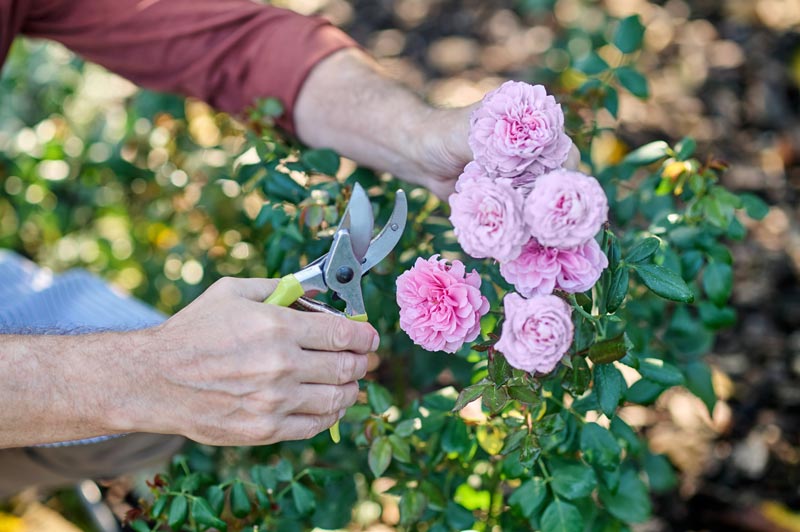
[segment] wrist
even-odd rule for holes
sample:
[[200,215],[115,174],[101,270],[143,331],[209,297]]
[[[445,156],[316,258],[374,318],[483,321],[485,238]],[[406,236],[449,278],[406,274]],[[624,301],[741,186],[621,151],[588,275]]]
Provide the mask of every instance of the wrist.
[[155,378],[158,373],[155,344],[152,338],[156,328],[120,333],[110,333],[102,335],[103,348],[93,351],[93,359],[91,365],[94,369],[94,391],[90,405],[91,410],[86,415],[100,425],[106,433],[149,432],[159,432],[152,421],[154,414],[151,398],[153,390],[159,388]]

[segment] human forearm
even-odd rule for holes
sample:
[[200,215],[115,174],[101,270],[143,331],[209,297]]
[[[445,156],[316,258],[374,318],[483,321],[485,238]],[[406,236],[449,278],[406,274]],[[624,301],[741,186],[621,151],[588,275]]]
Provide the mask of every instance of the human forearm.
[[330,147],[362,164],[392,173],[408,181],[426,186],[442,198],[451,192],[455,178],[472,157],[467,142],[469,109],[437,109],[427,104],[401,84],[382,73],[378,65],[359,49],[346,49],[338,52],[319,62],[309,75],[298,96],[294,114],[295,127],[301,140],[314,147]]
[[106,333],[100,334],[66,336],[56,335],[0,335],[0,444],[0,448],[12,447],[84,438],[124,431],[124,398],[130,394],[129,384],[136,381],[136,361],[132,359],[135,333]]

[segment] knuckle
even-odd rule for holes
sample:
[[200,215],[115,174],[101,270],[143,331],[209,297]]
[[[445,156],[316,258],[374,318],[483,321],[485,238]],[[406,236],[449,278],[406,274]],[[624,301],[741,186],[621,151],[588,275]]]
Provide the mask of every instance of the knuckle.
[[352,381],[356,374],[358,368],[357,367],[356,361],[354,356],[348,353],[337,356],[336,384],[345,384]]
[[351,345],[354,335],[351,328],[347,326],[348,322],[341,323],[337,323],[333,320],[331,320],[330,331],[330,342],[332,347],[336,350],[344,350]]
[[271,370],[270,372],[273,379],[281,380],[293,375],[295,368],[292,358],[285,353],[283,353],[275,358],[271,366]]
[[[348,408],[356,403],[358,398],[359,388],[356,383],[351,383],[346,386],[345,396],[345,400],[342,406],[344,408]],[[337,411],[333,412],[334,414],[338,413],[338,409]]]
[[309,422],[307,429],[304,435],[305,439],[309,439],[315,436],[327,428],[325,425],[325,418],[321,416],[311,418]]
[[272,443],[276,440],[277,430],[274,424],[267,420],[266,420],[258,424],[247,424],[242,430],[245,437],[245,441],[251,442],[255,444],[261,444]]
[[328,412],[336,412],[344,406],[347,398],[346,396],[347,394],[345,386],[335,386],[332,391],[332,395]]
[[211,288],[217,291],[223,292],[227,292],[231,290],[235,281],[232,277],[227,276],[221,278],[215,282],[213,284]]

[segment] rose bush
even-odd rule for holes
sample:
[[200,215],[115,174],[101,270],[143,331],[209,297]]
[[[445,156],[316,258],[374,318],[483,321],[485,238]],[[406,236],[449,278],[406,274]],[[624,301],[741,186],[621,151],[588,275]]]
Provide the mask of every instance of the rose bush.
[[[559,170],[565,157],[556,102],[540,92],[511,85],[525,100],[524,106],[493,92],[490,113],[476,112],[475,162],[463,169],[451,211],[421,190],[407,190],[413,217],[396,253],[365,280],[364,292],[371,321],[382,330],[383,369],[366,381],[364,401],[348,410],[342,424],[343,442],[335,447],[324,434],[311,441],[234,452],[192,447],[155,486],[144,517],[132,522],[143,531],[164,522],[176,529],[265,527],[269,529],[337,528],[363,516],[368,508],[397,506],[399,526],[440,532],[467,528],[540,531],[629,530],[629,524],[646,521],[653,510],[649,494],[673,489],[677,479],[667,458],[650,451],[625,412],[628,405],[650,405],[670,386],[685,386],[713,410],[716,399],[709,366],[703,361],[717,330],[730,324],[731,258],[723,239],[744,236],[737,210],[763,216],[763,206],[756,197],[732,195],[717,183],[722,165],[711,158],[695,159],[691,138],[672,145],[659,141],[633,150],[621,160],[600,165],[590,157],[597,127],[591,117],[602,109],[616,115],[620,89],[646,98],[646,84],[632,62],[643,30],[636,16],[619,21],[609,43],[598,36],[596,46],[616,46],[624,52],[622,65],[611,69],[596,53],[572,64],[584,79],[576,90],[562,97],[566,129],[582,151],[583,173]],[[331,153],[280,143],[270,127],[249,139],[262,160],[239,168],[237,180],[269,201],[252,220],[262,231],[269,274],[277,275],[320,253],[325,242],[313,239],[335,224],[343,203],[340,193],[356,180],[370,188],[378,217],[387,216],[396,184],[359,168],[343,180],[332,178],[340,167]],[[414,345],[401,326],[426,348],[456,351],[451,355],[433,354]],[[510,191],[522,198],[522,224],[508,225],[520,204]],[[499,255],[502,263],[461,254],[463,250],[481,257]],[[386,302],[396,288],[401,309]],[[480,182],[487,202],[469,190]],[[298,174],[309,177],[305,187],[298,185]]]

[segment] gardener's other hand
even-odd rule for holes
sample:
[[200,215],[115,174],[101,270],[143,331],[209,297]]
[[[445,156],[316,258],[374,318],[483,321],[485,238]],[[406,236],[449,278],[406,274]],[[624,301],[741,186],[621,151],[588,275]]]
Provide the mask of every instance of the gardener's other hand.
[[[361,164],[390,173],[408,182],[426,187],[443,200],[454,191],[456,180],[472,156],[468,143],[470,113],[475,106],[451,109],[432,108],[396,81],[387,76],[370,57],[360,50],[346,49],[331,55],[318,63],[311,72],[301,90],[294,109],[294,120],[299,137],[310,146],[331,148]],[[575,170],[579,161],[578,151],[574,146],[565,167]]]
[[[396,175],[408,182],[423,185],[439,197],[445,199],[454,192],[457,179],[465,167],[473,158],[468,142],[470,115],[477,104],[468,107],[445,109],[431,109],[429,118],[420,121],[418,133],[413,137],[417,140],[411,144],[415,153],[394,171]],[[580,162],[580,153],[574,143],[563,167],[573,170],[577,169]]]
[[324,314],[303,312],[262,303],[277,286],[277,280],[225,278],[217,282],[191,304],[161,325],[139,334],[144,361],[142,386],[148,391],[135,407],[149,417],[133,426],[138,430],[163,433],[179,433],[201,443],[216,445],[258,445],[309,438],[333,425],[356,400],[358,389],[357,381],[366,375],[368,360],[366,354],[377,347],[380,338],[370,325]]

